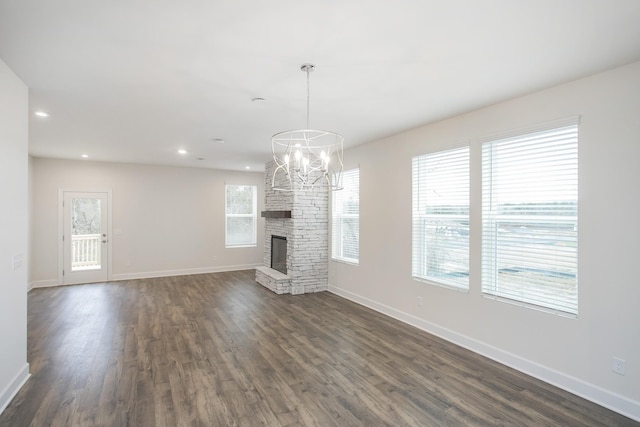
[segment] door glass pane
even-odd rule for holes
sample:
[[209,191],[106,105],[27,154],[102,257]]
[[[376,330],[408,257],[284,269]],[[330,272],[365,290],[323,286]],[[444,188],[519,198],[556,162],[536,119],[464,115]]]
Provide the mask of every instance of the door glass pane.
[[71,267],[72,271],[100,269],[101,267],[101,200],[94,198],[73,198],[71,209]]

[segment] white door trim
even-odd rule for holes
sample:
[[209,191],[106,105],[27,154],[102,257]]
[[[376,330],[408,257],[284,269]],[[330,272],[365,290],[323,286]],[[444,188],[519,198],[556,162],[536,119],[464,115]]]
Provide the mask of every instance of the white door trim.
[[63,209],[64,194],[68,192],[79,193],[106,193],[108,202],[107,217],[107,232],[108,238],[107,244],[108,258],[106,267],[108,281],[112,280],[112,199],[112,190],[81,189],[59,188],[58,191],[58,285],[64,285],[64,279],[63,273],[64,269],[64,244],[63,240],[64,230],[64,207]]

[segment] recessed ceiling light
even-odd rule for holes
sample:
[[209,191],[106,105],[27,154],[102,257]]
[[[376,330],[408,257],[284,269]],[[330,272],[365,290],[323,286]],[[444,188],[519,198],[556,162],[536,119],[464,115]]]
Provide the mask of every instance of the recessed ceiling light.
[[87,158],[90,157],[86,154],[82,154],[81,157],[83,158]]
[[248,169],[246,170],[250,169],[250,166],[245,166],[245,169]]
[[198,157],[197,160],[202,161],[206,159],[202,157]]
[[253,103],[262,104],[266,103],[268,101],[264,98],[260,97],[255,97],[251,99]]
[[179,148],[178,153],[183,155],[187,153],[187,151],[183,149],[180,149]]
[[225,143],[225,141],[221,138],[214,138],[213,141],[219,143]]
[[48,113],[44,111],[35,111],[34,114],[39,117],[44,118],[45,118],[49,117],[49,113]]

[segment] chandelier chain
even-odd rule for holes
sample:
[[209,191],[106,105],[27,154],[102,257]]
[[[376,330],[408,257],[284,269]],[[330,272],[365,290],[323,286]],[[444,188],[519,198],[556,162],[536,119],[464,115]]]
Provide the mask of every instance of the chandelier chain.
[[307,80],[307,107],[306,128],[310,129],[309,123],[310,111],[310,68],[306,68]]

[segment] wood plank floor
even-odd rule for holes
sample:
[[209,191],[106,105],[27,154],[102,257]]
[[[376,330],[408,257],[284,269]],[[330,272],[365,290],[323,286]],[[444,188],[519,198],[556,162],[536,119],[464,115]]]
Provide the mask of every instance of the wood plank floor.
[[0,426],[373,426],[507,425],[528,426],[640,426],[634,421],[385,316],[326,292],[302,296],[275,295],[254,282],[254,270],[130,281],[32,290],[29,295],[28,354],[32,377],[0,417]]

